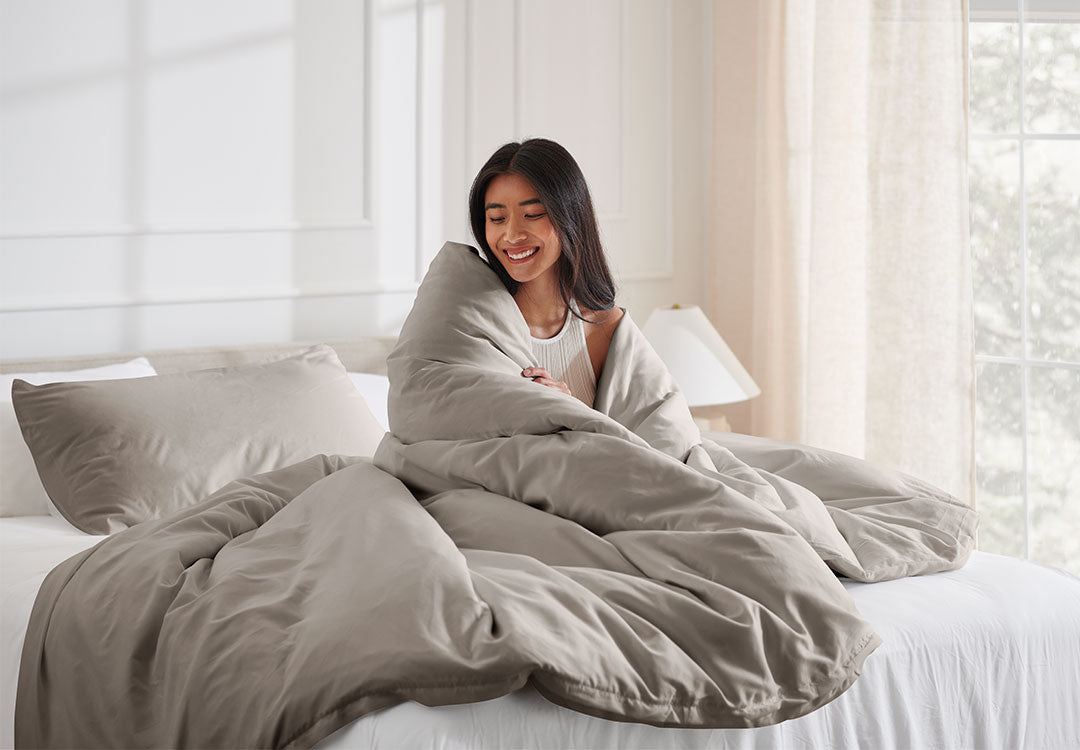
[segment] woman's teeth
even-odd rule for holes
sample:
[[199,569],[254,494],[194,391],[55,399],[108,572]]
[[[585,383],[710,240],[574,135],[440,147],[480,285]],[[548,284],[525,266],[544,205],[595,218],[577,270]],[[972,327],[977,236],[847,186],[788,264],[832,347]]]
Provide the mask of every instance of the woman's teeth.
[[525,258],[533,254],[538,251],[538,248],[533,247],[518,254],[514,254],[513,252],[507,251],[510,258],[514,260],[520,260]]

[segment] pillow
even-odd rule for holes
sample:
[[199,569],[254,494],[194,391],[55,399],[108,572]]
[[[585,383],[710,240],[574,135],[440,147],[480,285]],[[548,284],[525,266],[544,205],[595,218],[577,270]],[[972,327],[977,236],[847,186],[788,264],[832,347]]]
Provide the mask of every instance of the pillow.
[[125,362],[83,370],[8,374],[0,375],[0,516],[53,515],[61,517],[50,502],[39,477],[29,450],[24,442],[11,402],[12,381],[19,379],[36,385],[64,381],[88,381],[136,378],[156,375],[155,370],[144,357]]
[[15,412],[47,492],[62,515],[77,528],[92,534],[109,534],[149,519],[161,518],[196,503],[234,479],[271,470],[321,454],[372,455],[384,433],[348,377],[335,352],[321,344],[292,357],[268,363],[173,374],[150,378],[33,386],[17,379],[12,390]]
[[389,381],[387,376],[373,374],[349,372],[348,374],[354,385],[364,398],[367,405],[384,430],[389,431],[388,412],[388,403]]

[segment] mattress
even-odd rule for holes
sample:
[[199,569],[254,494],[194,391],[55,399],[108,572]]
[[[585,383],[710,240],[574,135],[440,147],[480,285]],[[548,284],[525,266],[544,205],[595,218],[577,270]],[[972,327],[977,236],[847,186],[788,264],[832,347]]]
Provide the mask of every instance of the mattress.
[[[409,702],[362,717],[319,744],[326,748],[548,748],[552,747],[749,748],[873,747],[882,748],[1080,748],[1080,580],[1056,569],[977,551],[961,570],[873,584],[843,582],[885,643],[866,660],[861,678],[840,698],[809,715],[771,727],[731,730],[664,729],[591,717],[550,704],[529,687],[492,701],[454,706],[428,707]],[[54,517],[0,518],[0,590],[2,594],[2,682],[0,696],[0,747],[12,746],[15,687],[24,631],[38,588],[52,566],[99,541]]]

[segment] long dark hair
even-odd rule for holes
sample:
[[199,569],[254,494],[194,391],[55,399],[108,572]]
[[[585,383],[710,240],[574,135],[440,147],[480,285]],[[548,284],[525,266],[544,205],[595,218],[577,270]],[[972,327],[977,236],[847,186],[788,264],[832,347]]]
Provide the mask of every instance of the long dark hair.
[[560,294],[569,308],[571,299],[576,299],[583,308],[594,310],[610,310],[614,307],[615,287],[603,250],[592,200],[582,171],[568,151],[559,144],[547,139],[536,138],[502,145],[486,162],[473,181],[469,196],[470,221],[473,233],[493,269],[512,295],[520,285],[507,272],[486,241],[486,214],[484,200],[490,181],[502,174],[516,174],[527,180],[536,191],[559,237],[562,257],[559,274]]

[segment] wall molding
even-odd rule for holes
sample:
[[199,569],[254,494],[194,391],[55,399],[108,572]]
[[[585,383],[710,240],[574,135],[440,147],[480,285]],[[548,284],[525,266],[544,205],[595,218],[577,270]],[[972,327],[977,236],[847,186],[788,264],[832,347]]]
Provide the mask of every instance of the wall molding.
[[[632,282],[674,281],[674,179],[673,50],[672,0],[664,0],[664,99],[665,105],[664,128],[665,191],[664,208],[664,232],[665,236],[659,269],[623,275],[620,280]],[[625,171],[630,158],[628,140],[625,135],[625,123],[628,101],[625,93],[628,85],[625,62],[629,47],[629,36],[627,32],[627,19],[631,0],[621,0],[619,22],[620,46],[619,69],[619,128],[620,148],[619,207],[617,211],[597,213],[597,220],[603,224],[627,224],[632,219],[625,209]]]
[[[663,148],[665,162],[664,241],[659,269],[633,274],[625,279],[636,281],[670,280],[674,278],[674,159],[673,74],[673,29],[671,0],[664,0],[664,79],[663,83],[665,107]],[[631,0],[620,0],[618,4],[618,116],[617,130],[619,162],[617,205],[614,210],[598,212],[597,219],[603,224],[626,224],[632,220],[626,206],[627,165],[630,159],[629,140],[626,135],[629,101],[627,94],[629,87],[627,62],[629,58],[630,38],[628,30]],[[514,54],[513,130],[516,138],[523,138],[522,92],[523,88],[522,17],[522,0],[513,0],[512,27]],[[472,0],[464,0],[466,20],[465,107],[465,136],[466,170],[472,161],[471,125],[473,118],[472,64]],[[466,182],[472,175],[465,175]]]
[[473,114],[473,105],[474,89],[471,76],[474,63],[472,47],[474,42],[473,19],[473,0],[464,0],[463,12],[464,20],[464,63],[463,94],[464,110],[463,114],[464,158],[463,166],[465,173],[462,180],[462,184],[470,185],[473,176],[470,172],[473,159],[473,147],[472,140],[474,119]]
[[61,229],[0,233],[0,241],[110,237],[126,237],[168,235],[194,235],[248,233],[301,232],[371,230],[375,227],[371,221],[362,219],[306,224],[288,222],[268,224],[174,225],[119,225],[108,227]]
[[512,129],[515,138],[519,140],[522,138],[523,124],[523,104],[521,93],[523,86],[523,80],[522,76],[523,62],[521,21],[522,0],[514,0],[512,8],[512,19],[511,24],[512,28],[514,52],[514,70],[513,74],[514,90]]
[[620,282],[642,283],[673,280],[673,273],[665,271],[655,271],[651,272],[640,272],[617,275],[616,280]]
[[373,154],[373,105],[372,71],[374,58],[373,51],[374,43],[372,31],[373,23],[373,0],[365,0],[363,10],[363,54],[362,105],[364,109],[362,120],[364,130],[362,150],[363,150],[364,172],[362,183],[363,195],[361,209],[363,222],[373,229],[374,223],[372,195],[374,182],[372,177],[374,173]]
[[618,148],[619,157],[618,196],[617,206],[613,214],[620,217],[626,215],[626,166],[629,160],[629,149],[626,131],[628,100],[627,93],[629,85],[627,78],[627,62],[630,43],[627,31],[629,7],[629,0],[621,0],[617,22],[619,31],[618,56],[618,129],[617,136],[619,141]]
[[666,164],[666,196],[665,207],[666,241],[664,245],[664,260],[663,271],[665,278],[672,279],[674,275],[674,152],[673,144],[674,136],[674,124],[673,107],[674,103],[673,84],[673,43],[672,0],[666,0],[664,18],[664,53],[665,75],[664,87],[665,93],[665,141],[664,148]]
[[44,299],[22,302],[17,301],[0,305],[0,314],[159,306],[228,303],[245,303],[263,301],[311,299],[316,298],[404,294],[415,295],[419,285],[412,282],[397,283],[378,283],[358,285],[329,286],[300,289],[295,288],[234,291],[209,291],[177,295],[148,296],[116,295],[97,297],[64,297],[51,300]]
[[414,268],[413,275],[418,283],[424,276],[423,219],[424,155],[424,0],[414,0],[416,51],[414,59],[415,69],[414,114],[415,118],[414,135],[415,162],[414,187],[414,201],[415,205],[414,226],[415,237],[414,244]]
[[[237,325],[264,326],[267,308],[310,327],[320,310],[346,304],[376,307],[393,325],[416,292],[441,230],[448,237],[472,235],[457,191],[467,188],[489,139],[539,134],[540,122],[548,120],[562,137],[598,145],[594,156],[602,172],[605,204],[598,213],[626,289],[622,304],[646,308],[670,297],[693,298],[701,282],[689,271],[701,254],[699,216],[688,214],[687,197],[707,180],[708,166],[689,153],[682,139],[702,127],[686,117],[691,96],[698,96],[696,45],[709,42],[710,34],[679,36],[694,29],[709,5],[703,0],[680,6],[670,0],[611,0],[578,10],[569,2],[538,8],[519,0],[362,0],[343,11],[348,29],[327,20],[300,18],[295,38],[314,45],[324,31],[339,45],[363,43],[363,50],[348,49],[349,72],[321,86],[319,66],[332,63],[331,50],[309,58],[306,80],[316,101],[330,114],[340,105],[348,123],[332,132],[348,144],[351,161],[364,160],[363,176],[341,171],[340,186],[320,183],[318,170],[305,171],[302,197],[315,210],[300,214],[265,202],[216,213],[178,201],[174,210],[148,213],[134,171],[126,203],[72,217],[31,203],[0,226],[0,254],[9,265],[8,293],[0,296],[0,314],[43,334],[54,348],[77,345],[92,320],[117,318],[125,337],[140,335],[140,308],[152,323],[203,319],[223,303]],[[581,112],[540,109],[559,105],[561,93],[552,80],[545,102],[528,99],[534,72],[542,85],[555,75],[530,54],[546,54],[529,25],[535,20],[554,31],[577,22],[575,34],[584,34],[586,22],[602,34],[595,49],[567,50],[573,60],[556,61],[559,72],[590,63],[590,54],[603,55],[601,68],[591,73],[604,88],[599,99],[582,98]],[[159,255],[172,247],[218,248],[238,268],[245,252],[255,257],[269,242],[282,259],[293,253],[293,275],[171,280]],[[41,276],[45,255],[78,259],[81,252],[113,263],[94,288],[69,272],[61,285],[49,285]],[[170,60],[133,55],[134,65],[121,68],[145,86],[139,76],[212,49],[179,50]],[[292,30],[276,28],[241,40],[246,48],[287,42]],[[415,169],[396,174],[386,144],[403,153],[415,144]],[[495,34],[516,48],[505,60],[489,61],[490,44]],[[25,332],[10,324],[3,346],[27,347]],[[419,220],[422,201],[440,196],[439,213]],[[394,219],[400,236],[415,224],[416,248],[395,242]],[[384,32],[382,10],[394,11],[394,48]],[[134,166],[149,158],[141,144],[127,145]],[[320,146],[309,119],[302,146]],[[435,47],[444,33],[452,54],[440,59]],[[487,93],[488,78],[516,90]],[[415,134],[408,134],[407,106],[414,106]],[[136,127],[151,142],[157,122]],[[309,154],[332,164],[333,154],[312,150]],[[318,212],[323,194],[339,199]],[[346,269],[333,268],[334,258],[349,258]],[[402,105],[384,113],[379,106],[390,100]],[[322,255],[298,262],[312,246]],[[452,126],[439,141],[442,119]],[[126,42],[139,53],[137,35]],[[580,113],[597,113],[590,122]]]

